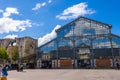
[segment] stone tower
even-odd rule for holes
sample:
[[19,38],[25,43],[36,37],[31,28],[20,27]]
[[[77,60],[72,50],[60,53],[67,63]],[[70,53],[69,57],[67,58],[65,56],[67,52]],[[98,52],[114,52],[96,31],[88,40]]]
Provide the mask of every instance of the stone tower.
[[7,51],[8,56],[12,46],[18,46],[19,54],[19,56],[20,58],[28,56],[32,54],[36,54],[37,53],[38,41],[37,39],[33,39],[33,38],[27,36],[27,37],[18,38],[12,39],[0,39],[0,46],[5,48]]
[[32,54],[36,54],[37,52],[38,43],[37,39],[34,39],[30,37],[25,37],[21,38],[16,38],[16,45],[17,45],[19,50],[19,54],[20,58],[23,57],[25,57]]

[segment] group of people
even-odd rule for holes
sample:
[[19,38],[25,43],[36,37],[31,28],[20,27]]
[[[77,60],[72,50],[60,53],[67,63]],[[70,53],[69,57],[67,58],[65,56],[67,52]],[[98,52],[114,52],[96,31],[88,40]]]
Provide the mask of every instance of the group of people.
[[[8,72],[8,70],[11,70],[9,66],[7,64],[3,64],[2,67],[0,64],[0,80],[7,80]],[[17,67],[17,71],[23,71],[23,65],[22,64]]]
[[23,65],[22,64],[18,66],[17,65],[17,70],[18,72],[23,71]]
[[8,67],[5,63],[4,65],[0,66],[0,80],[7,80],[8,72],[7,73],[8,69]]

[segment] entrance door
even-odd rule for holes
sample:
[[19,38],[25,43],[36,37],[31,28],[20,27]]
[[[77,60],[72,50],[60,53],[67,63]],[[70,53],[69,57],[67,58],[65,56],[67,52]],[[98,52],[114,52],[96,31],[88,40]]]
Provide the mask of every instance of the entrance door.
[[78,60],[78,68],[85,69],[91,68],[90,67],[90,59],[80,59],[82,60]]
[[52,61],[49,61],[45,60],[47,61],[42,61],[42,68],[47,69],[53,68],[52,67]]
[[77,60],[78,64],[77,63],[78,67],[79,68],[90,68],[90,47],[84,43],[83,43],[78,47],[77,48],[77,56],[78,62]]

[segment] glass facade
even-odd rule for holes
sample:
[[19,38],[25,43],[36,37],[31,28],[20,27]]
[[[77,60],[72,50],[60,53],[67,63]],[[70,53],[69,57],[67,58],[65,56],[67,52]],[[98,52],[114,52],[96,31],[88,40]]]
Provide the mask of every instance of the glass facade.
[[39,48],[39,54],[40,52],[39,57],[40,58],[49,60],[52,59],[56,59],[56,54],[57,46],[56,39],[53,40],[44,45],[40,47]]
[[[65,59],[71,59],[75,62],[72,63],[76,64],[75,63],[76,58],[78,60],[89,59],[92,67],[92,63],[94,67],[94,62],[93,64],[92,59],[104,57],[106,56],[111,58],[112,60],[115,56],[119,56],[120,41],[120,37],[111,33],[111,25],[110,25],[93,20],[83,17],[81,17],[73,21],[62,27],[56,31],[57,35],[57,38],[47,43],[46,44],[39,47],[39,58],[41,58],[41,60],[51,60],[58,59],[56,60]],[[44,58],[44,56],[47,56],[47,58]],[[81,61],[77,61],[82,63],[84,63]]]

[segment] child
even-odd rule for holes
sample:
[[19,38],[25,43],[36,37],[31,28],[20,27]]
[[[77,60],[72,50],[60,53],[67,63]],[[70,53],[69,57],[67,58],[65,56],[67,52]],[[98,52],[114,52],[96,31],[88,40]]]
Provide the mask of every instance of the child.
[[1,79],[3,80],[7,80],[7,74],[8,76],[7,69],[7,65],[4,65],[2,68],[1,75]]

